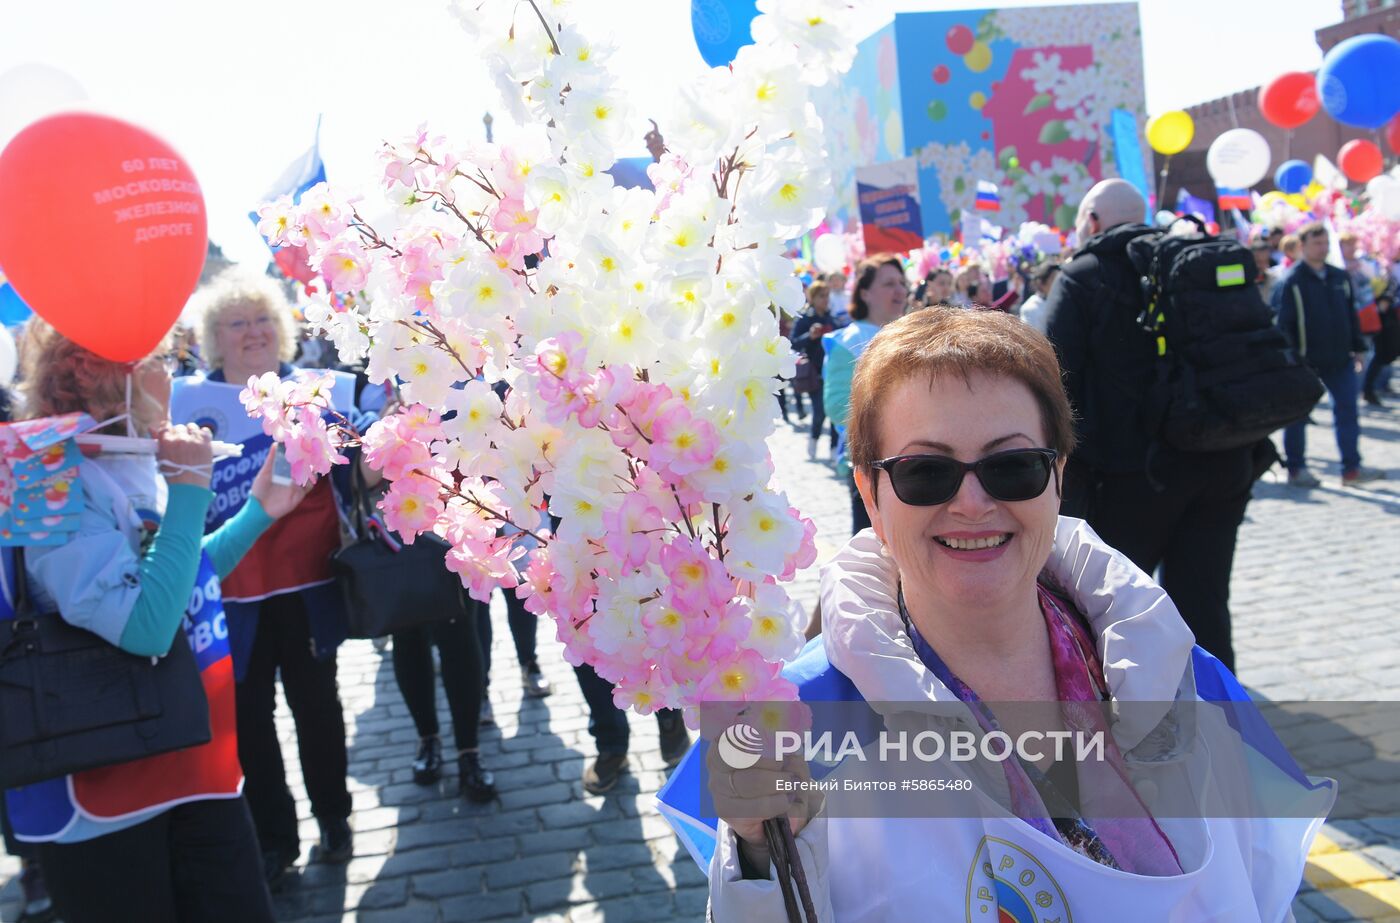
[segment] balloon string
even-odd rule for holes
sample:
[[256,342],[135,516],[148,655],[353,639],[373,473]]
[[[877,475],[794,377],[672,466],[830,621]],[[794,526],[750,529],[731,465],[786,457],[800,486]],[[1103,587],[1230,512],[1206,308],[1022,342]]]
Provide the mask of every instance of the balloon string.
[[186,473],[194,474],[204,477],[212,477],[212,464],[192,465],[181,464],[162,459],[158,462],[158,467],[162,475],[168,477]]
[[112,422],[125,418],[127,435],[130,438],[134,438],[138,435],[135,430],[132,414],[132,374],[128,371],[125,378],[125,400],[127,413],[121,417],[114,418]]
[[1159,185],[1157,199],[1157,208],[1160,210],[1166,208],[1164,200],[1172,155],[1166,155],[1160,175]]

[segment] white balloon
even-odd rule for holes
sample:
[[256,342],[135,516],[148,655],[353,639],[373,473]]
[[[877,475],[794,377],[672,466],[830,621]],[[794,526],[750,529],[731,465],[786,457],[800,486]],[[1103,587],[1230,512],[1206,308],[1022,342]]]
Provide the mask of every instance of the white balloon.
[[1369,181],[1366,188],[1371,207],[1377,211],[1381,216],[1389,220],[1400,220],[1400,181],[1389,175],[1383,174]]
[[87,99],[86,89],[72,75],[51,66],[35,62],[26,62],[0,73],[0,150],[4,147],[14,135],[31,123],[46,116],[77,107]]
[[1268,175],[1271,159],[1271,151],[1265,138],[1256,131],[1249,129],[1232,129],[1221,134],[1209,147],[1206,160],[1208,171],[1218,188],[1247,189],[1254,186]]
[[845,248],[843,240],[839,235],[828,233],[816,239],[813,246],[813,261],[816,267],[823,272],[835,272],[843,269],[845,265]]
[[9,330],[3,326],[0,326],[0,387],[9,387],[14,381],[18,367],[18,358],[16,344]]

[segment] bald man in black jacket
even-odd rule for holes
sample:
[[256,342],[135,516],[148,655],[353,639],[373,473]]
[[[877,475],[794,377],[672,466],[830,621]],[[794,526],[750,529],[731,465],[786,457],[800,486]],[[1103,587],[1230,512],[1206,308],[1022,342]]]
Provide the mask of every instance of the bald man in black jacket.
[[1127,257],[1127,242],[1154,230],[1142,223],[1147,203],[1135,188],[1119,178],[1096,184],[1081,204],[1076,229],[1083,246],[1057,278],[1046,301],[1047,333],[1059,356],[1068,394],[1076,414],[1078,444],[1066,469],[1062,514],[1085,519],[1108,544],[1123,552],[1148,574],[1156,573],[1201,645],[1234,670],[1228,597],[1236,538],[1257,472],[1251,448],[1209,453],[1179,453],[1160,443],[1145,418],[1149,394],[1156,375],[1156,341],[1136,323],[1143,306],[1139,275]]

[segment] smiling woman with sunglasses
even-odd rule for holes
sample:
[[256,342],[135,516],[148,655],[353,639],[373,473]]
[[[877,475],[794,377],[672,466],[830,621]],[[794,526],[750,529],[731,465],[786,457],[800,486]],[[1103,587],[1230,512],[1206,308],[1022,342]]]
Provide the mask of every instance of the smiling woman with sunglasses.
[[[724,737],[708,752],[709,788],[721,819],[709,877],[714,920],[789,920],[761,818],[787,815],[796,840],[774,848],[799,856],[818,919],[828,921],[1007,919],[1279,921],[1288,917],[1310,841],[1334,796],[1327,785],[1306,786],[1307,808],[1285,819],[1236,820],[1238,801],[1214,813],[1183,814],[1181,801],[1164,802],[1157,787],[1196,798],[1198,773],[1235,782],[1232,797],[1253,797],[1254,789],[1226,773],[1244,743],[1220,718],[1182,710],[1203,688],[1239,688],[1221,663],[1199,649],[1167,595],[1125,557],[1102,543],[1081,521],[1058,517],[1060,480],[1073,440],[1073,422],[1054,351],[1044,336],[1009,315],[934,307],[907,316],[881,329],[861,356],[853,381],[847,439],[858,488],[872,520],[822,570],[823,631],[787,670],[819,723],[815,702],[865,700],[890,729],[944,728],[948,720],[976,734],[1045,735],[1095,727],[1110,740],[1105,759],[1077,761],[1041,749],[959,773],[977,781],[977,795],[937,817],[901,801],[838,802],[831,780],[889,756],[871,743],[859,762],[808,764],[796,756],[727,762]],[[1034,716],[1006,703],[1045,703]],[[896,764],[886,778],[909,780],[909,771]],[[810,785],[813,772],[827,773],[825,787]],[[932,718],[927,703],[948,705]]]

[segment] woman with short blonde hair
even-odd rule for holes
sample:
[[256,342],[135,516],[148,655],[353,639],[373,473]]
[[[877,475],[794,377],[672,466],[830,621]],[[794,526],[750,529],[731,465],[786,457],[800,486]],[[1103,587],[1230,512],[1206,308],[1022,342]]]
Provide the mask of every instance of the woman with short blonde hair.
[[[200,321],[200,341],[205,362],[210,369],[225,368],[231,359],[236,368],[242,368],[236,356],[225,355],[229,338],[220,338],[220,331],[242,321],[246,325],[235,332],[256,331],[260,324],[275,339],[277,360],[288,363],[295,357],[297,338],[290,306],[281,285],[273,278],[233,266],[219,274],[208,287],[195,294],[195,305]],[[229,321],[230,308],[245,307],[256,316]]]

